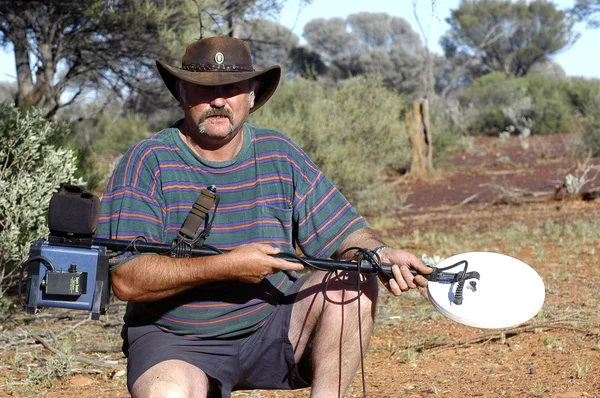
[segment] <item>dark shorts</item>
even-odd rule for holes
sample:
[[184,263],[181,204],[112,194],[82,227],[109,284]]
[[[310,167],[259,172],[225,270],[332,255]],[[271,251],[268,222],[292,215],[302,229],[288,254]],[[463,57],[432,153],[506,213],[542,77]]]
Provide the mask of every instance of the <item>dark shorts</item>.
[[153,325],[147,325],[127,328],[122,332],[127,333],[128,351],[128,361],[127,365],[128,377],[127,383],[130,391],[138,378],[154,365],[167,360],[182,360],[199,368],[210,377],[210,397],[229,397],[232,390],[269,389],[295,389],[309,387],[311,375],[309,359],[303,360],[299,365],[295,364],[293,348],[288,336],[291,315],[294,299],[306,276],[294,283],[273,312],[266,324],[253,334],[236,339],[200,339],[189,336],[181,336],[166,332]]

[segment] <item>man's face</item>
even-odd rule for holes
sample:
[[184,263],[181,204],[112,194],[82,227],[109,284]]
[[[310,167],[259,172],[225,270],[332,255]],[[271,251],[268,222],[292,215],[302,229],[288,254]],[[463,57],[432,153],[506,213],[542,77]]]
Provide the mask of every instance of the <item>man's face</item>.
[[254,102],[249,93],[251,88],[249,80],[237,83],[221,86],[202,86],[184,82],[178,87],[182,106],[186,114],[186,119],[198,127],[199,133],[212,140],[221,140],[233,137],[248,117],[250,108],[254,106]]

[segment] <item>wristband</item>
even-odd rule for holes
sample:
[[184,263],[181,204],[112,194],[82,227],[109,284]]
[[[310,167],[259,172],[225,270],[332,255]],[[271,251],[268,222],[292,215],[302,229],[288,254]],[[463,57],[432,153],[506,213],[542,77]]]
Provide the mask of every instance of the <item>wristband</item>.
[[390,247],[386,245],[382,245],[378,247],[373,250],[377,255],[380,255],[381,251],[384,250],[384,249]]

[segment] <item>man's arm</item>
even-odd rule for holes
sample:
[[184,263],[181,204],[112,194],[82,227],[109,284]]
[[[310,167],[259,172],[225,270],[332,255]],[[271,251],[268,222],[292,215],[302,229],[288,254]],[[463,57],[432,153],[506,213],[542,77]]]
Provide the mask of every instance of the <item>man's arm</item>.
[[270,274],[285,270],[293,270],[297,271],[303,269],[303,265],[290,262],[269,255],[279,253],[279,250],[268,245],[260,244],[247,244],[239,247],[226,254],[191,258],[173,258],[162,255],[141,255],[126,262],[119,266],[111,272],[111,283],[116,296],[122,301],[156,301],[180,293],[186,290],[206,283],[229,280],[235,280],[247,283],[258,283]]
[[[373,250],[382,246],[387,246],[379,252],[382,263],[393,263],[392,272],[395,278],[389,279],[380,274],[379,276],[381,281],[391,293],[397,296],[410,289],[418,287],[423,287],[427,286],[427,280],[421,275],[413,276],[410,270],[411,268],[422,274],[429,274],[433,270],[421,262],[414,254],[402,250],[389,247],[385,244],[378,233],[369,228],[362,228],[355,231],[346,238],[338,248],[334,254],[338,256],[350,247],[358,247]],[[353,253],[352,251],[344,256],[349,258]]]

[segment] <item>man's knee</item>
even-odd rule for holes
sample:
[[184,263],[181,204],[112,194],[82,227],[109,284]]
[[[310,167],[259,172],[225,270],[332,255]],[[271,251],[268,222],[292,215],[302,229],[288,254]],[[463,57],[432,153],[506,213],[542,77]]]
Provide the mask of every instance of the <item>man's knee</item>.
[[[359,302],[361,306],[369,307],[376,304],[378,296],[378,285],[377,278],[367,275],[359,275],[355,273],[349,273],[340,276],[339,280],[335,278],[331,281],[327,290],[327,298],[330,303],[342,304],[346,306],[358,306]],[[360,282],[356,279],[360,277]]]
[[157,380],[147,385],[143,383],[143,385],[138,382],[135,383],[131,392],[132,398],[152,398],[156,397],[167,398],[186,398],[191,396],[188,390],[183,386],[173,381]]
[[133,398],[151,398],[156,397],[181,398],[194,396],[195,397],[206,397],[208,394],[209,383],[208,378],[204,372],[191,364],[178,360],[169,360],[158,364],[149,369],[140,376],[134,383],[131,389],[131,394]]

